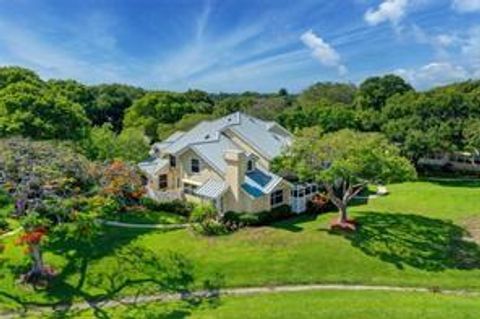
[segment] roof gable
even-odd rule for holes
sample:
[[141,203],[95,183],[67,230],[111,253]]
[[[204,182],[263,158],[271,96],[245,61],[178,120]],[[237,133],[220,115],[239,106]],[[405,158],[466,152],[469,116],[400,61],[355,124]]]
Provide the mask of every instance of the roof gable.
[[162,142],[154,145],[154,147],[164,154],[168,154],[179,155],[190,148],[194,151],[220,173],[224,173],[226,168],[226,163],[224,159],[224,155],[227,150],[236,149],[241,150],[243,149],[224,133],[227,131],[232,132],[253,149],[266,158],[270,160],[279,155],[287,145],[291,144],[291,135],[285,130],[286,134],[279,134],[274,132],[273,127],[277,128],[282,127],[273,122],[266,122],[240,112],[236,112],[216,120],[212,121],[203,121],[187,132],[177,132]]

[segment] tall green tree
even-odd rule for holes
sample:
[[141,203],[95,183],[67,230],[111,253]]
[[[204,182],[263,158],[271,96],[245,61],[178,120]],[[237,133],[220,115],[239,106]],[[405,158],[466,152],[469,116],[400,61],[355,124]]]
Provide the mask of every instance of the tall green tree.
[[352,107],[339,103],[332,103],[322,100],[314,106],[306,107],[301,107],[291,108],[281,113],[278,117],[279,122],[286,127],[292,130],[300,129],[312,126],[321,126],[324,132],[334,132],[339,130],[348,128],[355,129],[358,125],[355,111]]
[[150,147],[149,138],[144,134],[142,129],[134,127],[126,128],[119,134],[114,133],[111,123],[106,123],[100,127],[93,127],[88,138],[79,144],[88,157],[93,160],[110,160],[119,159],[131,162],[138,162],[147,158]]
[[466,148],[474,152],[476,156],[480,155],[480,118],[475,118],[477,119],[470,119],[470,120],[466,122],[464,129],[464,135],[466,144]]
[[365,80],[359,87],[355,101],[356,106],[358,110],[357,116],[362,129],[366,131],[379,131],[382,124],[380,113],[386,104],[388,99],[396,95],[402,95],[408,92],[414,91],[411,85],[400,77],[395,75],[387,75],[380,77],[372,77]]
[[371,109],[379,111],[385,106],[387,99],[397,94],[403,94],[413,90],[412,86],[406,82],[402,77],[390,74],[380,77],[371,77],[367,79],[359,86],[356,102],[361,109]]
[[121,131],[125,111],[138,99],[142,97],[146,92],[142,89],[131,86],[119,84],[101,84],[90,88],[94,97],[93,103],[85,104],[87,114],[93,125],[100,126],[106,123],[110,123],[112,126],[114,131],[118,133]]
[[385,137],[376,133],[361,133],[349,130],[343,130],[335,133],[323,134],[319,129],[311,128],[301,132],[296,136],[292,145],[285,154],[274,161],[274,169],[286,175],[295,175],[304,181],[314,181],[324,186],[332,203],[338,208],[339,214],[338,224],[344,225],[349,223],[347,209],[350,201],[370,183],[384,183],[397,182],[414,179],[416,175],[414,168],[407,159],[401,156],[398,148],[389,143]]
[[89,126],[89,122],[81,105],[73,102],[63,95],[44,87],[26,82],[18,82],[9,85],[0,91],[0,136],[20,135],[40,139],[72,139],[77,140],[84,137]]
[[24,68],[13,66],[9,66],[5,67],[0,67],[0,90],[8,86],[8,85],[21,82],[36,85],[42,85],[43,82],[38,75],[34,72],[30,70]]
[[214,102],[210,95],[207,92],[199,90],[195,90],[189,89],[185,94],[186,99],[193,103],[195,112],[198,113],[210,114],[213,112],[214,108]]
[[134,102],[132,106],[127,111],[124,120],[124,127],[138,127],[143,129],[145,133],[150,139],[155,140],[157,139],[157,130],[159,124],[171,124],[180,120],[184,115],[194,112],[194,104],[186,98],[184,94],[168,92],[150,92]]
[[325,82],[323,83],[317,83],[311,86],[302,92],[298,97],[298,103],[304,107],[313,106],[317,105],[318,103],[325,102],[335,104],[341,103],[342,104],[349,105],[353,103],[357,89],[356,89],[355,85],[351,84],[337,83]]
[[139,162],[147,158],[150,147],[150,139],[144,134],[143,129],[139,128],[132,127],[123,129],[121,133],[117,136],[116,141],[116,156],[121,159],[132,162]]
[[397,95],[389,99],[382,112],[383,123],[382,129],[392,142],[398,143],[405,154],[415,163],[422,157],[437,153],[446,153],[464,150],[469,142],[465,140],[466,126],[470,119],[480,117],[480,105],[475,102],[474,96],[447,88],[445,89],[437,89],[430,92],[422,93],[409,92],[402,95]]

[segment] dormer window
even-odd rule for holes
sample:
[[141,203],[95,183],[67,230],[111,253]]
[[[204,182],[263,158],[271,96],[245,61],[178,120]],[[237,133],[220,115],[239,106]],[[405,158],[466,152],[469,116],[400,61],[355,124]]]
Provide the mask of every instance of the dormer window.
[[254,160],[253,159],[249,159],[247,162],[247,172],[250,172],[254,170],[255,166]]
[[199,159],[195,158],[192,158],[191,161],[191,172],[194,173],[199,173],[200,171],[200,163]]

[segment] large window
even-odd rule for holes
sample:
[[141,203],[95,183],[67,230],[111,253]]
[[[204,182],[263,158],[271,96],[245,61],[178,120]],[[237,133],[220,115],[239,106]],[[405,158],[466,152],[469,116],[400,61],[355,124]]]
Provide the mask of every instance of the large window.
[[183,185],[185,195],[186,194],[194,195],[195,190],[199,187],[197,185],[184,182]]
[[200,171],[200,163],[199,159],[193,158],[191,160],[191,172],[194,173],[199,173]]
[[254,161],[255,160],[251,159],[247,161],[247,172],[249,172],[253,171],[255,166],[254,163]]
[[284,200],[283,195],[283,190],[277,190],[271,194],[271,198],[270,200],[271,202],[271,206],[277,206],[283,203]]
[[170,163],[170,167],[176,167],[176,157],[172,155],[170,155],[169,158]]
[[312,191],[311,188],[310,184],[309,186],[308,184],[305,188],[305,195],[310,195]]
[[161,174],[163,175],[159,175],[159,189],[166,189],[168,186],[168,178],[166,174]]

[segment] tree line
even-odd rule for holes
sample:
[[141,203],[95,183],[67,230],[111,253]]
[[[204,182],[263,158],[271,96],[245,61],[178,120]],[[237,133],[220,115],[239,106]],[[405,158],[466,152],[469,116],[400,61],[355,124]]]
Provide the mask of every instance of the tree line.
[[151,90],[120,84],[85,85],[73,80],[43,80],[33,71],[18,67],[0,67],[0,137],[21,136],[39,140],[53,139],[70,142],[77,150],[93,160],[106,160],[116,158],[138,161],[147,156],[149,145],[153,142],[162,140],[175,131],[189,129],[201,121],[213,119],[236,111],[242,111],[263,119],[277,121],[294,132],[309,127],[321,127],[323,132],[328,133],[348,129],[364,132],[380,132],[401,149],[402,154],[415,163],[422,157],[433,154],[460,151],[478,152],[480,148],[480,81],[469,81],[435,88],[425,92],[419,92],[403,79],[394,75],[370,77],[358,86],[348,83],[316,83],[299,94],[291,94],[284,89],[272,94],[249,92],[234,94],[223,93],[213,94],[198,90],[189,90],[183,93]]

